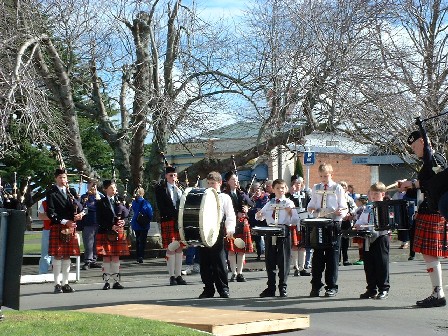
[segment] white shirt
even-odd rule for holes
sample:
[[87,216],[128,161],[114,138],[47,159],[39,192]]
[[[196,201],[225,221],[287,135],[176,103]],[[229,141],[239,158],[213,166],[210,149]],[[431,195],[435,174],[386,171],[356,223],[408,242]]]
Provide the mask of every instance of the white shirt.
[[[339,209],[346,209],[341,216],[333,216],[333,220],[340,221],[347,213],[347,203],[344,189],[338,184],[333,181],[329,181],[327,185],[327,189],[329,192],[326,196],[326,206],[323,210],[327,212],[333,212]],[[321,209],[323,194],[321,193],[324,189],[324,183],[320,183],[314,185],[312,189],[311,198],[307,208]]]
[[227,194],[221,192],[218,195],[221,207],[221,212],[222,216],[225,216],[225,225],[226,231],[228,234],[232,234],[235,232],[236,222],[236,217],[231,197]]
[[[179,188],[176,186],[167,182],[168,189],[174,206],[176,206],[176,202],[179,201],[182,195]],[[176,196],[175,194],[176,192]]]
[[[289,225],[297,225],[299,222],[299,216],[297,212],[293,209],[295,205],[293,201],[283,196],[278,204],[275,198],[271,199],[260,211],[261,217],[258,213],[256,216],[256,219],[261,220],[265,219],[268,225],[275,225],[275,219],[272,217],[276,207],[280,208],[278,211],[278,224]],[[292,208],[291,215],[288,215],[288,212],[283,209],[288,208]]]

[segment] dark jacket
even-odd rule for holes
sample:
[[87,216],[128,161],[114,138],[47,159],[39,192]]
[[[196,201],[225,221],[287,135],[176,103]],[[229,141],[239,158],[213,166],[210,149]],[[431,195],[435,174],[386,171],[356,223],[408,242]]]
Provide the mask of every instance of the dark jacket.
[[60,224],[62,219],[69,220],[73,220],[76,213],[79,213],[82,207],[78,201],[69,197],[66,198],[56,185],[53,185],[47,192],[46,196],[47,204],[47,215],[50,220],[52,224]]
[[119,216],[122,219],[129,217],[129,210],[122,204],[118,202],[114,199],[113,206],[115,213],[113,211],[110,204],[108,197],[104,197],[97,201],[96,206],[96,216],[98,227],[99,225],[98,233],[105,233],[110,230],[112,230],[112,227],[116,222]]
[[177,221],[178,217],[178,211],[173,204],[173,202],[169,191],[167,188],[167,184],[165,180],[156,185],[155,190],[156,202],[160,215],[160,220],[165,222],[166,221],[170,221],[172,220]]

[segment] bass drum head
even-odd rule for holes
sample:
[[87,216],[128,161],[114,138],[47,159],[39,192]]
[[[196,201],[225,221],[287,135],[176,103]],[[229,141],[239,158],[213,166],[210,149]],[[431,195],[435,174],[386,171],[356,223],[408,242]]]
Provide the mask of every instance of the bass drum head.
[[187,197],[187,196],[189,193],[193,188],[189,187],[190,188],[186,188],[181,197],[179,205],[178,222],[178,228],[181,241],[185,242],[185,237],[183,221],[183,217],[185,204]]
[[216,190],[212,188],[208,188],[205,192],[201,202],[199,217],[199,225],[200,233],[203,245],[207,247],[212,247],[216,243],[219,233],[220,229],[221,217],[221,207],[218,194]]

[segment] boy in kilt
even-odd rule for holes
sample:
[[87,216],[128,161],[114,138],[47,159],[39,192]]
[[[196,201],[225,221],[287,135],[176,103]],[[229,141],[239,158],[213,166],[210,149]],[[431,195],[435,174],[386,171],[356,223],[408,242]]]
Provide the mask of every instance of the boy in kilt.
[[[51,222],[49,244],[48,254],[53,257],[54,293],[71,293],[75,291],[68,283],[71,260],[70,262],[70,256],[79,256],[80,252],[78,236],[76,233],[76,222],[82,219],[84,213],[79,213],[82,207],[70,192],[68,185],[67,174],[66,170],[62,168],[57,168],[54,174],[55,180],[55,184],[51,186],[46,195],[47,207],[47,216]],[[62,271],[62,283],[59,275]]]
[[104,197],[97,201],[96,208],[96,213],[98,226],[97,241],[96,250],[97,248],[97,255],[103,256],[103,279],[105,283],[102,290],[109,290],[111,287],[109,283],[110,277],[113,277],[114,283],[112,289],[123,289],[124,287],[119,283],[120,279],[120,262],[119,257],[130,254],[124,228],[125,223],[124,218],[128,217],[129,211],[124,205],[116,201],[115,196],[117,191],[115,183],[111,180],[104,180],[103,185]]
[[176,185],[177,177],[176,167],[168,166],[165,169],[165,179],[160,182],[155,188],[156,201],[160,216],[162,240],[163,248],[166,249],[166,257],[168,272],[170,277],[169,282],[170,286],[177,285],[187,285],[186,281],[181,277],[183,254],[183,249],[185,246],[181,241],[178,226],[178,208],[182,192]]

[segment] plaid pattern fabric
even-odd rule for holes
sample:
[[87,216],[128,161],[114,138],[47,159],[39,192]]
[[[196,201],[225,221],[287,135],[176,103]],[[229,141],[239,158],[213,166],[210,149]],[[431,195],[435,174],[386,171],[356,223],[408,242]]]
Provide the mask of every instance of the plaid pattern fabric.
[[[162,221],[161,224],[161,232],[163,248],[167,248],[170,243],[176,240],[177,241],[181,241],[180,237],[179,232],[175,227],[175,223],[174,219],[169,221]],[[182,246],[186,246],[185,245],[181,243]]]
[[414,251],[427,255],[439,257],[448,257],[448,251],[443,251],[444,237],[445,232],[444,227],[446,223],[443,217],[437,214],[417,214],[415,221]]
[[298,233],[297,226],[295,225],[294,225],[289,226],[289,227],[291,239],[291,247],[298,247],[301,240],[301,235],[299,231]]
[[358,243],[356,244],[362,243],[364,242],[364,238],[360,237],[353,237],[352,240],[353,243]]
[[60,238],[60,233],[62,230],[67,228],[67,225],[54,224],[50,227],[49,250],[48,254],[53,257],[70,256],[76,256],[80,255],[80,248],[79,243],[78,236],[75,231],[72,236],[72,239],[68,242],[63,242]]
[[242,233],[238,234],[234,234],[234,238],[241,238],[245,243],[245,248],[243,249],[237,248],[234,243],[234,240],[229,240],[225,239],[225,246],[226,250],[230,252],[241,253],[251,253],[254,251],[253,247],[252,236],[251,238],[250,226],[247,218],[244,218],[243,223],[238,220],[237,221],[237,226],[242,226]]
[[118,229],[118,240],[113,242],[109,241],[106,233],[97,233],[96,237],[97,243],[96,242],[97,255],[110,256],[123,256],[130,255],[127,238],[123,228]]

